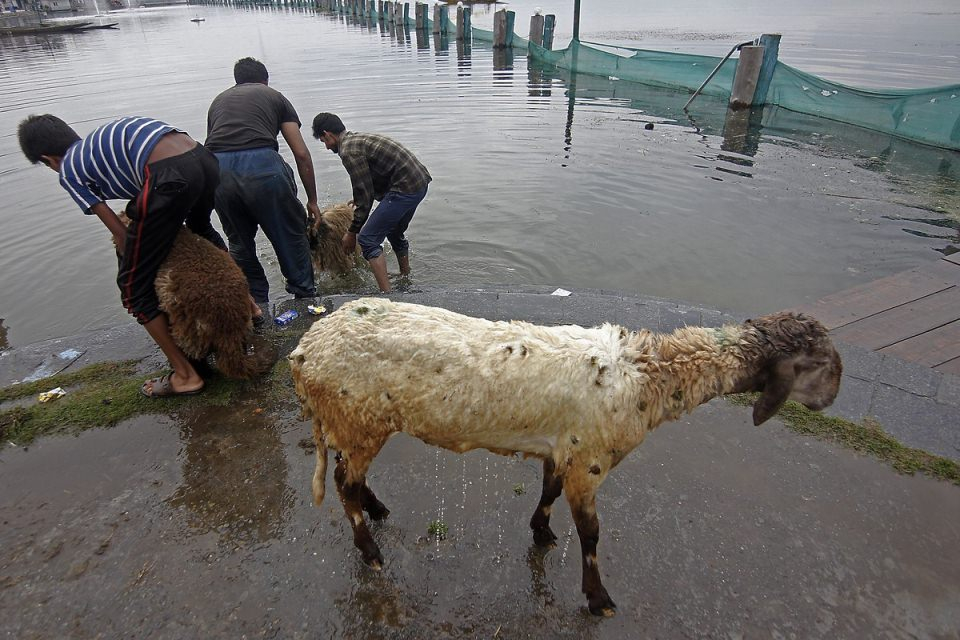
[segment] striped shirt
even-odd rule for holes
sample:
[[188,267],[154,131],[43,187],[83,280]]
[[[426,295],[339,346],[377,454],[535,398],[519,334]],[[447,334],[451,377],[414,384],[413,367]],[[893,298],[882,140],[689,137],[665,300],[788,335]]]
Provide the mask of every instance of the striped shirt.
[[154,147],[161,137],[167,133],[180,130],[159,121],[142,117],[126,117],[97,128],[85,138],[73,144],[64,155],[60,170],[60,183],[85,213],[90,214],[93,206],[106,200],[135,198],[143,188],[147,160]]
[[353,190],[353,198],[356,209],[350,231],[354,233],[359,232],[369,215],[373,200],[381,200],[389,190],[405,194],[413,194],[422,191],[432,179],[425,166],[407,149],[395,141],[383,135],[347,132],[340,138],[339,153],[341,160],[351,179]]

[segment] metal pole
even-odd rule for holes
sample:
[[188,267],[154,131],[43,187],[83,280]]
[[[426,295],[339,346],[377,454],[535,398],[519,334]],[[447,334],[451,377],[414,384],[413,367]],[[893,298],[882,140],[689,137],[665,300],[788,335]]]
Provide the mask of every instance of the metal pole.
[[580,14],[580,0],[575,0],[574,3],[573,33],[573,40],[579,40]]
[[731,57],[733,53],[741,48],[741,47],[753,44],[754,41],[749,41],[734,46],[718,64],[712,72],[708,76],[700,86],[693,94],[684,106],[682,111],[686,111],[689,106],[720,69],[725,62]]

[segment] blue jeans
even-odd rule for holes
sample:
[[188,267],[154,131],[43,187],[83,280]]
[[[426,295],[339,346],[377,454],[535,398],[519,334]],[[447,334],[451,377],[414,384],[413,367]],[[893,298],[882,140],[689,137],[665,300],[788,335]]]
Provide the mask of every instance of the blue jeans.
[[269,240],[277,256],[281,272],[286,281],[286,291],[300,297],[313,297],[316,293],[309,243],[306,234],[306,214],[303,206],[297,197],[297,188],[292,169],[277,152],[269,148],[215,153],[220,164],[220,183],[215,196],[215,207],[227,236],[230,252],[246,276],[251,294],[258,303],[268,302],[269,298],[268,280],[257,256],[255,237],[259,226]]
[[427,193],[427,187],[415,194],[404,194],[390,190],[370,215],[358,235],[358,240],[363,256],[367,261],[382,255],[382,244],[385,238],[389,241],[396,255],[402,257],[408,254],[409,244],[404,234],[418,206]]

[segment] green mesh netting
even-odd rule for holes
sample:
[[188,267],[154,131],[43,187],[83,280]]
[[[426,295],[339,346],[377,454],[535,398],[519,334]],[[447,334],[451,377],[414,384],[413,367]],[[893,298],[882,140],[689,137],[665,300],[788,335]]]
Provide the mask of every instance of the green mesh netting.
[[[960,85],[911,90],[855,88],[805,73],[778,61],[764,103],[792,111],[846,123],[943,148],[960,150]],[[609,48],[633,51],[632,55],[626,56],[596,48],[574,39],[565,50],[551,51],[510,33],[506,46],[526,50],[534,60],[577,73],[607,77],[676,90],[696,91],[723,58],[629,48],[613,44]],[[734,57],[725,62],[700,93],[729,98],[738,62]],[[471,39],[493,43],[494,32],[471,26]],[[445,33],[456,33],[456,25],[447,10],[444,20]],[[402,8],[398,7],[397,22],[415,27],[415,17],[402,18]],[[380,19],[380,15],[371,6],[367,15]],[[427,29],[432,32],[434,21],[427,17]]]
[[[805,73],[778,61],[765,102],[793,111],[851,124],[939,147],[960,150],[960,85],[911,90],[854,88]],[[722,58],[643,50],[637,50],[629,57],[605,51],[574,41],[565,49],[553,52],[530,42],[527,50],[533,58],[554,66],[586,74],[612,77],[655,86],[695,91],[719,63]],[[736,68],[736,59],[729,59],[703,90],[704,94],[729,97]]]

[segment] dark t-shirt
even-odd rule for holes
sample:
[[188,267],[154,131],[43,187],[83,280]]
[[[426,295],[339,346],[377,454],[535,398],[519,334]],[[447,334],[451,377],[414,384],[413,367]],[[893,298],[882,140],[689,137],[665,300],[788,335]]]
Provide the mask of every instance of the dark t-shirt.
[[268,147],[279,151],[277,138],[282,122],[296,122],[298,128],[301,124],[293,105],[279,92],[261,83],[244,83],[227,89],[214,99],[208,111],[207,138],[204,144],[211,152],[234,151]]

